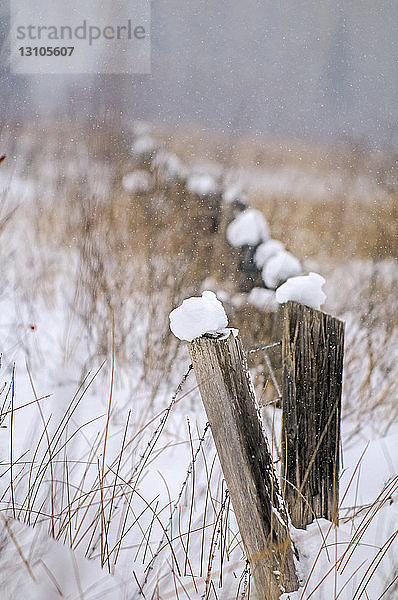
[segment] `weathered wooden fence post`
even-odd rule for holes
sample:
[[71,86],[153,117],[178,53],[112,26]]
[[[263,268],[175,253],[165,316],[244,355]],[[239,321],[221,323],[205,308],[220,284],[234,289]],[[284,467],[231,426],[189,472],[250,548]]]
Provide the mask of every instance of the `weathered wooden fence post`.
[[279,488],[273,469],[272,458],[260,422],[244,351],[238,337],[231,333],[226,337],[217,339],[206,336],[197,338],[188,344],[197,380],[236,517],[257,590],[259,600],[278,600],[281,591],[295,591],[298,587],[293,557],[293,552],[287,525],[287,515],[279,493]]
[[293,525],[302,529],[317,517],[337,521],[341,400],[344,338],[344,324],[334,317],[294,302],[287,302],[282,308],[284,315],[282,346],[283,375],[282,388],[283,419],[282,428],[282,489]]

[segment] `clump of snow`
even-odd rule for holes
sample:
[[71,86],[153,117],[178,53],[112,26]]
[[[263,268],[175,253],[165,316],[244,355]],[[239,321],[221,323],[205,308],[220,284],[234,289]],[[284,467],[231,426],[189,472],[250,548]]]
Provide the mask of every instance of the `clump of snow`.
[[246,199],[244,195],[240,186],[236,184],[234,184],[227,187],[226,188],[223,193],[223,200],[228,204],[233,202],[237,200]]
[[215,333],[226,328],[228,324],[228,320],[222,304],[213,292],[209,291],[204,291],[201,297],[192,297],[184,300],[182,304],[171,312],[169,316],[170,320],[170,327],[175,336],[182,340],[190,341],[206,333]]
[[258,268],[262,269],[267,261],[276,254],[285,250],[285,247],[283,243],[277,240],[270,239],[258,246],[255,253],[254,258],[255,263]]
[[297,258],[287,251],[282,251],[271,257],[266,263],[262,271],[262,277],[265,284],[268,288],[275,289],[285,282],[288,278],[300,275],[301,271],[301,265]]
[[246,245],[255,246],[262,242],[267,240],[269,236],[269,232],[268,225],[262,213],[255,209],[247,209],[238,215],[228,226],[226,234],[227,240],[230,245],[237,248]]
[[156,148],[156,143],[154,139],[149,135],[144,135],[139,137],[133,142],[132,149],[132,153],[137,156],[141,156],[143,155],[152,153]]
[[199,195],[208,195],[217,193],[217,183],[215,179],[212,175],[206,174],[193,174],[189,176],[186,184],[187,190],[192,193]]
[[243,306],[244,306],[247,301],[247,294],[245,293],[240,293],[232,296],[231,296],[229,300],[231,305],[235,308],[239,308]]
[[183,166],[180,160],[176,154],[162,150],[157,152],[151,163],[152,168],[158,171],[167,181],[171,181],[179,178],[183,173]]
[[150,175],[146,171],[142,170],[137,170],[125,175],[122,180],[122,185],[125,190],[131,193],[146,193],[151,189],[152,185],[152,180]]
[[315,309],[319,310],[321,305],[325,302],[326,294],[322,291],[322,287],[325,283],[325,279],[320,275],[311,271],[307,276],[299,276],[290,278],[276,290],[276,299],[278,303],[284,303],[290,301],[294,301]]
[[275,310],[277,306],[275,298],[275,292],[272,290],[259,287],[254,287],[250,292],[247,298],[247,302],[259,310],[264,311],[271,311]]

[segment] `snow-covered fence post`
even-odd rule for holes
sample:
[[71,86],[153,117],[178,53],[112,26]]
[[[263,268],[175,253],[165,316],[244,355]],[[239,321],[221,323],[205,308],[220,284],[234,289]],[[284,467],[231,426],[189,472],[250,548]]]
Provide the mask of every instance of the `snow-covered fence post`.
[[230,496],[257,590],[259,600],[277,600],[282,591],[288,592],[295,591],[298,587],[293,557],[293,552],[288,530],[288,518],[280,496],[278,483],[274,473],[272,458],[261,425],[245,356],[239,337],[231,331],[229,335],[219,336],[206,335],[194,339],[188,345],[197,380]]
[[344,324],[338,319],[319,311],[294,302],[288,302],[281,307],[283,311],[282,361],[283,365],[282,400],[283,408],[282,439],[282,486],[293,525],[302,529],[317,517],[337,521],[341,400],[344,341]]

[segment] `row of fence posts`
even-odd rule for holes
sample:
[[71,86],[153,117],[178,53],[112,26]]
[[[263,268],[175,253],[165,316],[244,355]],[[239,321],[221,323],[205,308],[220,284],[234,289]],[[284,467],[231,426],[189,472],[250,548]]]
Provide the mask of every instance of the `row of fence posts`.
[[298,589],[293,547],[289,536],[289,521],[297,528],[304,528],[316,518],[324,518],[338,523],[340,428],[344,335],[344,324],[334,317],[293,302],[280,306],[282,378],[280,383],[282,406],[281,470],[279,479],[275,472],[272,454],[263,428],[250,377],[245,353],[238,335],[218,338],[205,335],[189,343],[189,350],[199,387],[253,577],[259,600],[277,600],[282,592],[291,592]]

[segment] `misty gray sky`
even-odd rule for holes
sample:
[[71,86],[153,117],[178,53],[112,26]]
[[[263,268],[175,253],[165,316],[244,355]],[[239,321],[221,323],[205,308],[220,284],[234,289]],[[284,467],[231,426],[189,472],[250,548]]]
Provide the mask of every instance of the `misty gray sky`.
[[[127,118],[144,117],[174,125],[196,123],[208,128],[313,139],[340,138],[357,141],[370,140],[380,144],[398,142],[398,59],[397,48],[398,2],[361,0],[351,2],[287,0],[283,2],[249,0],[245,3],[235,0],[212,2],[208,0],[153,0],[152,5],[152,76],[100,76],[74,75],[10,76],[4,66],[1,72],[2,103],[11,115],[46,114],[50,110],[74,119],[102,113],[107,107],[123,111]],[[2,35],[7,33],[7,20],[2,20]]]

